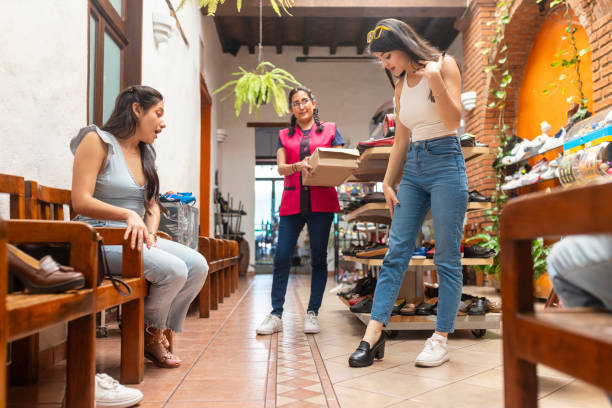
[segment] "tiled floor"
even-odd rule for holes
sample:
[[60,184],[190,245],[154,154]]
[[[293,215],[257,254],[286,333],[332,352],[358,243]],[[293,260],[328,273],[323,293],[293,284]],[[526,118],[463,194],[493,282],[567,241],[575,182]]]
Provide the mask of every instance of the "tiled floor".
[[[177,336],[175,352],[185,361],[179,369],[159,369],[147,361],[144,381],[137,386],[146,396],[140,407],[196,408],[205,407],[347,407],[358,406],[381,407],[503,407],[503,374],[500,331],[488,331],[484,339],[476,339],[467,331],[455,333],[448,341],[452,351],[450,362],[438,368],[418,368],[412,363],[430,332],[402,332],[398,338],[388,341],[384,359],[367,368],[348,368],[347,359],[360,340],[364,327],[334,295],[326,293],[319,319],[323,331],[316,336],[302,334],[303,316],[309,293],[309,277],[304,275],[292,276],[288,290],[283,332],[272,336],[255,336],[255,328],[269,311],[270,274],[241,280],[239,290],[229,298],[207,319],[200,319],[192,313],[186,321],[184,333]],[[540,407],[569,408],[610,407],[602,391],[547,368],[539,367]],[[9,407],[60,407],[63,399],[64,366],[60,365],[54,370],[42,373],[39,387],[13,387],[9,389]],[[106,339],[98,340],[97,369],[117,377],[119,364],[117,329]],[[328,290],[335,285],[330,280]]]

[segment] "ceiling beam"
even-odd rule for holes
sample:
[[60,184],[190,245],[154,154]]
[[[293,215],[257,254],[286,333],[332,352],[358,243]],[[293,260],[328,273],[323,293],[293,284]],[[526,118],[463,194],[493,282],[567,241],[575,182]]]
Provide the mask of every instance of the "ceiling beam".
[[275,20],[276,51],[277,54],[282,54],[283,34],[283,21],[280,17]]
[[244,28],[246,32],[247,41],[248,49],[250,54],[254,54],[255,52],[256,41],[259,37],[259,34],[255,27],[256,26],[253,22],[253,18],[247,17],[249,18],[245,18],[245,23]]
[[302,18],[303,32],[303,37],[302,41],[303,47],[303,55],[308,55],[309,51],[309,26],[308,22],[306,18]]
[[[466,0],[412,0],[408,2],[404,0],[336,0],[328,2],[323,2],[319,0],[295,0],[295,4],[290,10],[292,15],[298,17],[377,17],[387,15],[409,15],[413,17],[460,17],[467,7]],[[239,14],[234,2],[227,2],[219,6],[216,15],[221,16],[259,16],[259,8],[257,2],[249,0],[248,4],[244,4]],[[265,1],[263,7],[263,16],[269,16],[276,15],[269,2]]]
[[337,50],[338,42],[338,27],[340,22],[340,18],[334,18],[331,36],[330,53],[330,55],[335,55]]
[[225,53],[229,52],[228,49],[227,40],[225,37],[221,21],[221,17],[215,16],[217,17],[213,17],[217,33],[219,38],[223,53]]

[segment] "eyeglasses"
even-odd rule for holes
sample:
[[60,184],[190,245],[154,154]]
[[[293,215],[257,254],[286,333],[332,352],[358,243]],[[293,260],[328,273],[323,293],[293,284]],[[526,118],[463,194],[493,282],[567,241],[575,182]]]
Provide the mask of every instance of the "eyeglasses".
[[295,108],[299,108],[302,106],[307,106],[310,101],[312,100],[305,98],[300,101],[296,101],[291,104],[292,107]]
[[374,29],[367,33],[367,43],[369,44],[376,39],[378,39],[381,37],[383,30],[391,32],[393,30],[385,26],[382,25],[378,26]]

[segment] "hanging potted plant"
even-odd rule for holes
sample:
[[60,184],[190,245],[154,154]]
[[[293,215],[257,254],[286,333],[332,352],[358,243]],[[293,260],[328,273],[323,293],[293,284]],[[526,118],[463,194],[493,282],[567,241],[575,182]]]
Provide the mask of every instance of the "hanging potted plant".
[[228,82],[213,92],[216,93],[221,92],[229,87],[234,86],[235,104],[235,116],[238,117],[241,111],[243,104],[248,104],[248,111],[250,115],[253,111],[257,114],[259,107],[272,99],[274,108],[277,114],[281,117],[288,113],[285,89],[290,89],[301,84],[287,71],[276,67],[271,63],[266,61],[262,61],[253,72],[248,71],[241,67],[239,67],[240,72],[236,72],[231,75],[240,76],[240,78]]
[[[294,3],[294,0],[270,0],[270,3],[277,15],[281,16],[281,9],[288,14],[291,15],[288,10],[288,9],[292,7]],[[200,8],[207,7],[207,15],[214,16],[219,4],[224,4],[226,0],[198,0],[198,4]],[[242,0],[237,0],[237,9],[240,13],[242,5]],[[177,8],[177,11],[181,9],[187,0],[182,0]]]

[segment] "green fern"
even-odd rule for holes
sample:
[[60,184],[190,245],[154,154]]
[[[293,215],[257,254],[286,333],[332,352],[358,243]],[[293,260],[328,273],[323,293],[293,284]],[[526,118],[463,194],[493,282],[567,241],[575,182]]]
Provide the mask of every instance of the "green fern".
[[234,87],[233,92],[235,96],[235,117],[239,117],[243,104],[248,104],[248,113],[252,115],[253,111],[257,114],[261,104],[265,104],[272,99],[275,111],[280,118],[290,112],[287,105],[285,90],[301,85],[294,76],[285,70],[278,68],[268,61],[262,61],[253,72],[246,71],[243,67],[239,67],[240,72],[236,72],[231,75],[240,76],[240,78],[228,82],[214,91],[214,95],[230,87]]
[[[278,16],[281,16],[281,8],[286,14],[291,15],[291,13],[287,10],[294,5],[294,0],[270,0],[270,4]],[[198,6],[201,8],[207,7],[207,15],[214,16],[219,4],[224,4],[226,0],[198,0]],[[181,0],[176,10],[180,10],[188,0]],[[242,6],[242,0],[237,0],[237,9],[240,13]],[[190,2],[193,0],[189,0]]]

